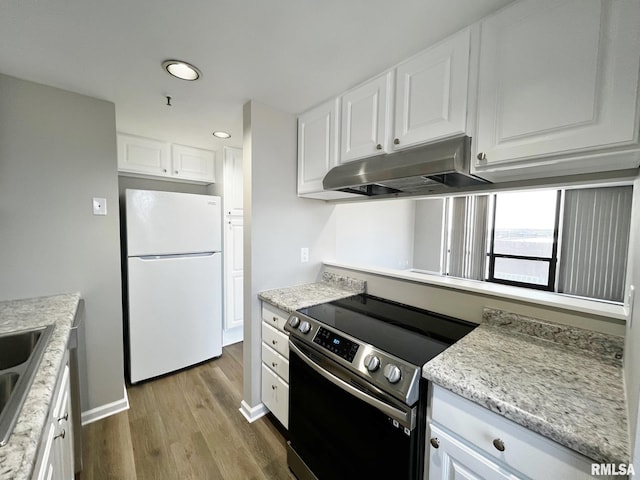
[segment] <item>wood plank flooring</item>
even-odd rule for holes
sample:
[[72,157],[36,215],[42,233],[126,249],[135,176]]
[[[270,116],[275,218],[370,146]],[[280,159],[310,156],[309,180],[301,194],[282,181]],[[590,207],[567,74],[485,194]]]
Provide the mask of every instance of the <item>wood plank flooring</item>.
[[224,348],[220,358],[160,379],[127,388],[131,410],[85,426],[83,433],[83,455],[84,467],[79,480],[189,480],[276,480],[293,478],[286,464],[285,439],[266,416],[249,425],[238,409],[242,398],[242,342]]

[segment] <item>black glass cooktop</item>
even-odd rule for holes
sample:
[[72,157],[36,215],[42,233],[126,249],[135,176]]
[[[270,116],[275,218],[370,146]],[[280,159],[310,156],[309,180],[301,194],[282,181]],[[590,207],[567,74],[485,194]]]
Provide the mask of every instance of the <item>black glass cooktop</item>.
[[421,366],[473,330],[478,325],[461,320],[365,294],[361,294],[343,299],[300,309],[300,312],[353,337],[407,361],[417,366]]

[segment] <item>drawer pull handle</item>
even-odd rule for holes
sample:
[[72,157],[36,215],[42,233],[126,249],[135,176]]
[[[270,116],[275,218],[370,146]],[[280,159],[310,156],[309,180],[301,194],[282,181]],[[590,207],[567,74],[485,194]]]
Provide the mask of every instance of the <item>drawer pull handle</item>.
[[273,322],[276,323],[277,323],[277,317],[274,316],[273,318]]
[[272,387],[272,390],[276,390],[277,388],[278,387],[274,385],[270,386]]
[[376,147],[377,150],[382,150],[382,146],[381,144],[377,144]]
[[277,344],[277,341],[276,340],[272,340],[272,344],[275,345]]
[[54,440],[60,438],[64,439],[66,435],[66,431],[63,429],[61,433],[55,436],[54,435]]
[[277,367],[277,363],[276,362],[272,362],[272,367],[275,367],[273,368]]
[[432,438],[431,437],[430,442],[433,448],[439,448],[439,440],[436,438]]
[[487,160],[487,156],[486,153],[482,152],[481,152],[477,154],[477,159],[480,161],[485,161]]
[[505,447],[504,443],[501,439],[497,438],[499,439],[494,439],[492,443],[497,450],[501,452],[505,451]]
[[58,418],[57,421],[60,422],[64,420],[65,421],[67,421],[69,416],[68,413],[69,412],[65,412],[64,416]]

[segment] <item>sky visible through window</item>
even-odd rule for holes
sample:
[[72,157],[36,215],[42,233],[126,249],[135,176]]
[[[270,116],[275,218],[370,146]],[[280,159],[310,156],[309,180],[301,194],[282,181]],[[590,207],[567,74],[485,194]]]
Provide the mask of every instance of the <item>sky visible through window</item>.
[[[494,253],[499,254],[514,255],[530,257],[551,257],[553,248],[557,195],[557,190],[544,190],[542,191],[501,193],[496,196],[496,203]],[[549,263],[537,260],[502,258],[496,258],[494,277],[503,280],[543,285],[547,285],[549,274]]]

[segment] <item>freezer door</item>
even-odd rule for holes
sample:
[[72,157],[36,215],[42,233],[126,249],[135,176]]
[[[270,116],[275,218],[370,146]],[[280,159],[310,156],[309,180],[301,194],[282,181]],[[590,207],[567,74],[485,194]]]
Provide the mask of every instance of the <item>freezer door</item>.
[[213,196],[168,192],[127,189],[126,194],[126,207],[127,256],[161,255],[221,251],[221,198]]
[[129,304],[128,317],[129,367],[130,379],[133,383],[177,370],[220,355],[222,351],[222,338],[221,253],[202,256],[147,258],[128,258],[128,288]]

